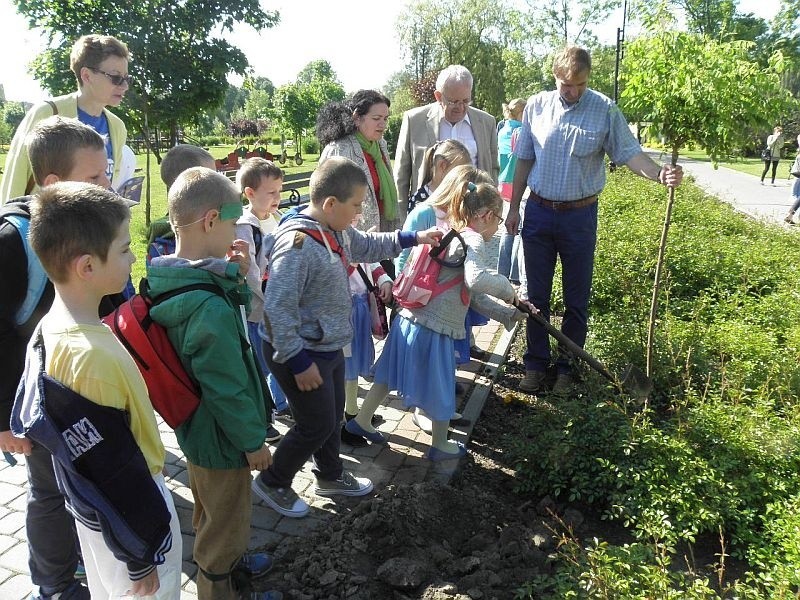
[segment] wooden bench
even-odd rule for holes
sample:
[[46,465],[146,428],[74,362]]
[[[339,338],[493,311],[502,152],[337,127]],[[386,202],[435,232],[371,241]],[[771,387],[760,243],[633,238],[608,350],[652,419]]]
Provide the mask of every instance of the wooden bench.
[[297,206],[310,200],[308,193],[301,194],[300,189],[309,187],[310,177],[314,171],[305,171],[286,175],[283,182],[284,186],[283,191],[289,193],[289,196],[281,202],[279,208],[283,209],[292,206]]

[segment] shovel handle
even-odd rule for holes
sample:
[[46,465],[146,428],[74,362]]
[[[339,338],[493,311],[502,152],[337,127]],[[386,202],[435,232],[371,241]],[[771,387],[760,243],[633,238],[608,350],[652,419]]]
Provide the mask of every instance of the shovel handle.
[[527,305],[516,302],[514,304],[518,309],[527,314],[539,325],[545,329],[547,333],[553,337],[569,351],[573,355],[580,358],[584,361],[592,368],[616,385],[619,384],[617,380],[600,361],[586,351],[554,326],[538,312],[533,312]]

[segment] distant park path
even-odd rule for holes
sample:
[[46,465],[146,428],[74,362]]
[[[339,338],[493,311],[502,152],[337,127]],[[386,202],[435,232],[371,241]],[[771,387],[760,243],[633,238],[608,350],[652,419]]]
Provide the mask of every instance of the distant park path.
[[[793,180],[787,178],[790,161],[782,160],[779,165],[774,186],[770,185],[768,176],[763,186],[758,177],[720,166],[715,170],[710,162],[699,161],[687,158],[680,158],[679,163],[683,165],[685,172],[694,177],[696,184],[707,192],[730,204],[737,210],[757,219],[772,223],[783,224],[783,219],[792,203],[791,192]],[[644,149],[657,162],[664,162],[667,155],[655,150]]]

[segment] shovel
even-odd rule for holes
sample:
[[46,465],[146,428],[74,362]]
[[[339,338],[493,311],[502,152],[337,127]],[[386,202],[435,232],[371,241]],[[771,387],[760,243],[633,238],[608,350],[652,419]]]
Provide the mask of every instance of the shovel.
[[639,368],[632,364],[628,365],[619,377],[611,373],[602,362],[590,354],[554,326],[538,312],[534,312],[526,305],[514,302],[514,305],[520,310],[528,315],[551,336],[553,337],[573,356],[579,358],[613,384],[618,391],[625,393],[636,399],[646,399],[652,390],[654,384]]

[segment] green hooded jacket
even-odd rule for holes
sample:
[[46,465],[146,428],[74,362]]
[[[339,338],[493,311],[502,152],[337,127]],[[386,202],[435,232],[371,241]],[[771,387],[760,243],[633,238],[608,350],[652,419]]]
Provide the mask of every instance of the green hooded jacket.
[[195,413],[183,424],[176,429],[177,442],[191,463],[208,469],[232,469],[247,466],[245,453],[259,450],[264,443],[267,424],[265,395],[260,374],[250,347],[239,305],[249,305],[249,291],[246,284],[240,284],[236,275],[239,266],[220,259],[190,261],[171,255],[155,259],[146,271],[152,297],[180,287],[201,283],[214,283],[224,290],[226,299],[207,291],[191,291],[169,299],[151,309],[152,319],[164,327],[188,374],[198,383],[201,390],[201,401]]

